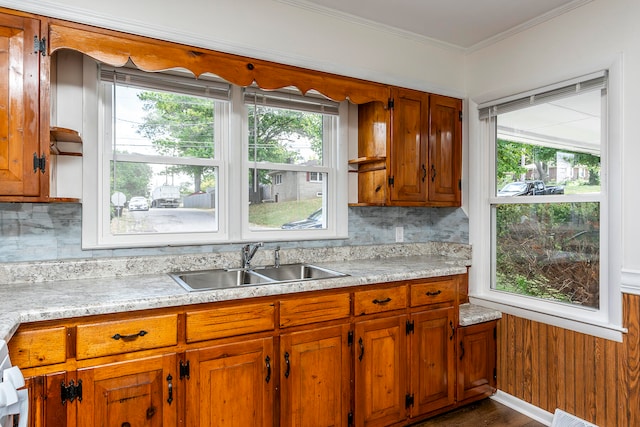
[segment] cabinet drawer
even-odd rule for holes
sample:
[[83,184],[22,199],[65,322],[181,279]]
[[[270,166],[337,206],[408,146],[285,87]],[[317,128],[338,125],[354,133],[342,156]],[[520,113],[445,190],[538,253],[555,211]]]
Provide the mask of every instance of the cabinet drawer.
[[273,303],[263,303],[261,304],[251,304],[219,308],[207,310],[188,312],[186,315],[186,340],[188,343],[200,341],[234,336],[271,330],[275,327],[274,313],[275,309]]
[[10,356],[13,365],[23,368],[42,366],[65,362],[66,358],[66,327],[61,326],[49,328],[27,331],[20,331],[12,337],[8,344]]
[[359,315],[370,314],[399,309],[407,307],[407,285],[400,286],[386,289],[379,289],[355,292],[354,297],[354,314]]
[[288,327],[338,319],[348,317],[350,313],[350,297],[348,292],[335,295],[330,295],[281,301],[280,304],[280,327]]
[[91,324],[82,324],[77,326],[77,339],[76,355],[78,360],[90,358],[169,346],[177,344],[177,314],[164,315],[116,321],[102,322]]
[[436,280],[428,282],[415,284],[411,285],[411,307],[447,302],[449,301],[454,302],[456,298],[458,279],[454,277],[443,280]]

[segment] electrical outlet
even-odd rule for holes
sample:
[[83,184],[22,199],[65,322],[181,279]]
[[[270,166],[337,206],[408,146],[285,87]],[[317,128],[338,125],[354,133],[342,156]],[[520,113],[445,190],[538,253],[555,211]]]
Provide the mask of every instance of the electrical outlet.
[[395,228],[395,232],[396,236],[395,241],[399,243],[404,241],[404,229],[402,226],[398,226]]

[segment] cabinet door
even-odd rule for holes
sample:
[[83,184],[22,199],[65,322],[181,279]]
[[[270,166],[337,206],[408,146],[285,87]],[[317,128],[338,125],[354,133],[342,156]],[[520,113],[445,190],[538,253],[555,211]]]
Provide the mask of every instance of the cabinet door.
[[68,385],[70,380],[74,378],[72,373],[58,372],[25,379],[26,387],[29,391],[29,416],[28,425],[31,427],[63,427],[75,425],[75,415],[76,407],[74,402],[66,401],[63,403],[61,391],[61,384]]
[[405,401],[407,389],[406,384],[407,374],[406,315],[357,322],[355,326],[355,372],[356,426],[385,426],[399,421],[406,418],[406,410]]
[[133,361],[117,363],[92,368],[77,370],[78,381],[82,381],[82,401],[77,402],[77,426],[82,427],[105,427],[176,426],[176,405],[173,387],[177,383],[175,355],[166,355]]
[[[13,196],[16,201],[21,196],[41,196],[41,182],[48,185],[48,176],[39,171],[34,172],[34,154],[39,157],[45,154],[40,147],[39,128],[39,70],[40,54],[34,51],[34,36],[40,35],[40,21],[29,18],[0,14],[0,141],[0,196]],[[13,200],[9,197],[2,199]]]
[[392,179],[390,183],[390,204],[399,204],[420,205],[426,203],[428,195],[427,186],[428,166],[427,162],[429,103],[429,95],[425,93],[411,90],[395,88],[392,93],[394,102],[392,114],[392,135],[389,156],[389,174]]
[[186,382],[186,425],[192,427],[219,426],[242,427],[248,426],[257,427],[273,426],[273,393],[274,383],[273,338],[265,338],[234,343],[218,345],[187,352],[187,357],[190,367],[190,375]]
[[348,426],[350,377],[350,353],[347,341],[348,337],[349,325],[341,325],[281,335],[280,355],[281,413],[281,426],[298,427],[328,426],[343,427]]
[[455,311],[453,307],[415,313],[411,315],[414,328],[414,332],[410,339],[410,349],[409,354],[411,371],[410,380],[410,390],[414,397],[411,412],[412,417],[420,415],[454,404],[455,399]]
[[429,167],[428,180],[429,184],[428,197],[431,202],[442,202],[447,206],[459,206],[461,202],[460,194],[462,159],[462,124],[461,119],[462,101],[458,99],[431,94],[429,111],[430,116],[429,131]]
[[457,398],[458,402],[476,400],[490,395],[495,392],[496,349],[496,321],[492,321],[465,327],[458,328],[459,349],[458,362],[458,394]]

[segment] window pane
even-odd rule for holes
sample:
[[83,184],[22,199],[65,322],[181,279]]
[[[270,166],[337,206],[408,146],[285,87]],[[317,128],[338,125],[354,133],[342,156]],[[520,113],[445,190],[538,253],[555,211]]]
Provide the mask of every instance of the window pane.
[[323,114],[287,109],[259,106],[247,105],[248,115],[249,144],[248,157],[250,161],[304,165],[321,165],[323,160]]
[[565,302],[595,308],[599,308],[599,245],[600,211],[598,202],[579,203],[525,204],[494,205],[496,246],[495,253],[495,278],[494,289],[540,298]]
[[326,217],[322,208],[326,205],[326,190],[327,173],[274,170],[250,169],[250,183],[257,179],[258,186],[251,185],[249,193],[249,225],[251,230],[281,229],[286,230],[302,230],[327,229]]
[[214,158],[214,106],[222,103],[209,98],[117,85],[115,93],[115,152],[120,153],[195,158]]
[[508,196],[560,194],[600,193],[601,115],[602,103],[600,91],[592,91],[503,114],[497,115],[496,170],[497,196]]
[[217,205],[217,168],[185,165],[172,165],[129,162],[111,162],[110,174],[111,234],[164,233],[204,232],[213,232],[218,230]]

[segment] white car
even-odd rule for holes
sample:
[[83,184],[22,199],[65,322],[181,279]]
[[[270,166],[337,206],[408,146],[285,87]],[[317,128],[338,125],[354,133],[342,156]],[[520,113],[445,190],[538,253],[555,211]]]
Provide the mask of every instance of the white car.
[[129,202],[128,207],[129,211],[136,211],[138,210],[147,211],[149,210],[149,206],[147,201],[146,198],[139,196],[135,196],[137,197],[132,197]]

